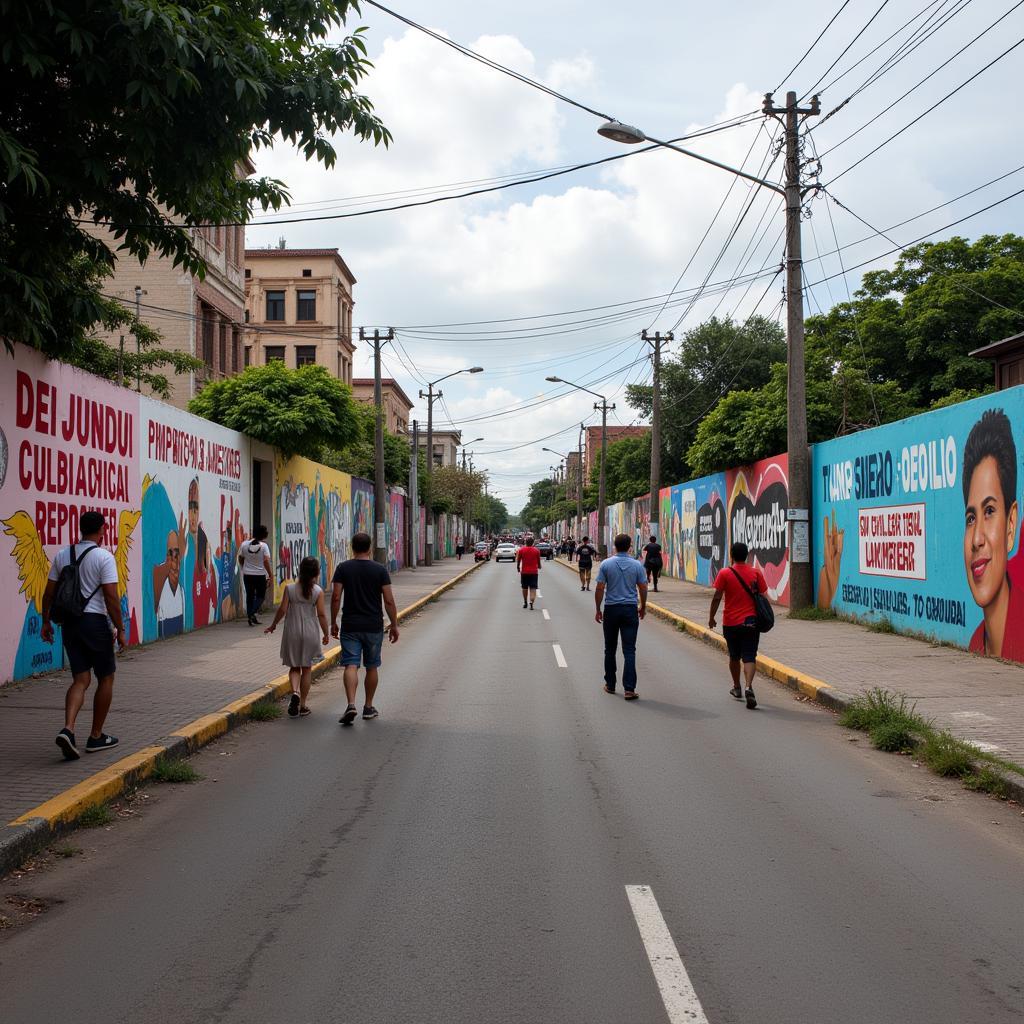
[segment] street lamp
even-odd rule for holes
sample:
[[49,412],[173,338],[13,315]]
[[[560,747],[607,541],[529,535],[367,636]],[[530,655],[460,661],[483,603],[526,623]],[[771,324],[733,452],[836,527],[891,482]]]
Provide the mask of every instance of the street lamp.
[[789,554],[791,609],[810,606],[813,595],[809,545],[810,459],[807,436],[801,229],[802,197],[799,130],[803,118],[820,114],[819,96],[814,95],[808,108],[799,107],[796,91],[788,91],[785,107],[775,107],[771,92],[765,95],[762,110],[765,115],[784,119],[786,150],[785,185],[767,180],[668,142],[651,137],[638,128],[612,120],[598,128],[598,135],[628,145],[649,142],[719,168],[783,196],[786,203],[786,275],[788,388],[787,393],[787,438],[789,477],[789,508],[786,515],[790,523]]
[[[436,385],[452,377],[465,373],[475,374],[483,371],[484,367],[475,366],[454,371],[435,380],[427,383],[427,394],[420,390],[418,395],[421,399],[426,398],[428,402],[426,474],[428,496],[430,492],[430,484],[432,480],[433,460],[432,443],[433,439],[432,420],[432,409],[434,400],[443,396],[443,392],[433,392]],[[427,566],[432,565],[434,544],[433,537],[434,529],[432,511],[428,509],[427,522],[427,532],[425,556],[425,562]]]
[[602,412],[601,440],[601,457],[599,479],[598,514],[598,551],[601,558],[607,557],[607,546],[605,538],[606,530],[606,465],[607,443],[607,411],[615,409],[615,403],[609,405],[605,396],[579,385],[556,376],[547,376],[546,381],[554,383],[562,383],[595,396],[601,400],[600,405],[595,404],[594,409]]

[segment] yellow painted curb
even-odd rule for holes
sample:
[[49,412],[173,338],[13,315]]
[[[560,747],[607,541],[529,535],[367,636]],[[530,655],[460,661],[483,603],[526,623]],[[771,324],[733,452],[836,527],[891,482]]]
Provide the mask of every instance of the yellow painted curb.
[[143,778],[151,773],[156,758],[166,750],[160,745],[145,748],[118,761],[9,823],[13,825],[23,824],[34,818],[43,819],[52,827],[72,821],[88,808],[100,805],[123,791],[125,779],[130,773],[135,773],[138,778]]
[[[153,745],[127,756],[10,822],[12,827],[43,819],[51,831],[71,823],[87,809],[109,801],[124,791],[129,779],[140,780],[150,775],[157,758],[167,753],[171,745]],[[235,720],[246,717],[254,703],[264,699],[282,697],[290,691],[289,676],[285,673],[260,688],[226,705],[217,712],[205,715],[173,731],[168,738],[185,744],[191,749],[199,748],[227,732]],[[464,579],[484,563],[478,562],[398,613],[399,622],[403,621]],[[340,647],[327,652],[322,661],[313,667],[313,676],[317,677],[334,668],[340,658]]]

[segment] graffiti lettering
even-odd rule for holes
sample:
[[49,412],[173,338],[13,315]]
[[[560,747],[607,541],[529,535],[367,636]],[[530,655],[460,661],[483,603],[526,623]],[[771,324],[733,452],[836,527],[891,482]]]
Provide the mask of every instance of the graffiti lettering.
[[[95,507],[86,505],[81,506],[52,501],[35,501],[35,523],[40,542],[44,545],[65,545],[77,541],[80,536],[78,525],[80,515]],[[118,509],[113,507],[99,507],[95,509],[104,515],[105,523],[102,544],[109,547],[117,546]]]
[[951,435],[944,439],[935,440],[903,448],[900,459],[900,479],[904,492],[911,493],[921,491],[946,489],[955,485],[957,474],[957,452],[955,440]]
[[128,504],[128,469],[127,464],[87,457],[61,449],[46,447],[23,440],[19,448],[18,466],[20,486],[24,489],[53,494],[73,495],[99,500]]

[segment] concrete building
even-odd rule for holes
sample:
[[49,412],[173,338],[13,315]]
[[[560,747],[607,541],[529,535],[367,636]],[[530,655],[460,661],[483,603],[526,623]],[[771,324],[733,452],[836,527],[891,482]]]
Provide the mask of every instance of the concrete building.
[[[389,432],[396,435],[408,433],[409,428],[409,416],[414,404],[394,378],[382,378],[382,398],[385,415],[385,424]],[[374,378],[353,378],[351,384],[354,398],[358,401],[374,405]]]
[[[207,264],[207,273],[203,281],[173,264],[171,259],[152,254],[144,265],[129,255],[119,254],[113,277],[104,283],[104,290],[132,308],[139,288],[140,318],[163,336],[159,347],[192,355],[204,361],[206,368],[195,373],[178,375],[168,373],[171,389],[170,402],[183,409],[206,382],[237,373],[243,368],[244,359],[242,342],[245,299],[244,264],[244,228],[240,226],[194,228],[195,245]],[[84,228],[116,251],[118,243],[105,227],[88,225]],[[120,333],[98,332],[98,336],[115,348],[120,345]],[[243,177],[255,171],[248,162],[239,172]],[[126,347],[134,346],[134,340],[129,334],[123,339]]]
[[247,325],[244,358],[245,365],[261,365],[280,358],[290,369],[313,363],[326,367],[330,373],[345,383],[351,384],[354,347],[352,336],[353,286],[357,282],[336,248],[318,249],[245,249],[245,309]]
[[[590,426],[586,428],[585,441],[584,474],[584,486],[589,481],[591,472],[601,451],[601,436],[602,432],[600,426]],[[650,426],[609,426],[607,428],[607,442],[610,447],[613,443],[629,438],[646,436],[650,431]]]
[[[458,450],[461,445],[461,430],[442,430],[434,429],[432,436],[434,466],[438,468],[444,466],[453,466],[458,464]],[[420,437],[422,441],[419,448],[426,453],[426,427],[421,427]]]
[[[571,500],[575,500],[579,489],[579,478],[581,457],[578,450],[572,450],[567,453],[565,468],[565,479],[567,490],[567,498]],[[584,479],[584,487],[586,482]]]

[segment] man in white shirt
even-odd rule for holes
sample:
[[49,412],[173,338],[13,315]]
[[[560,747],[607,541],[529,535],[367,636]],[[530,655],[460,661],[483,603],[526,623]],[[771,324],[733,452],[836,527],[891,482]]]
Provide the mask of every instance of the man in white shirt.
[[81,756],[74,735],[75,723],[94,672],[97,678],[97,689],[94,697],[92,730],[85,746],[86,752],[96,752],[117,746],[117,738],[103,733],[103,726],[111,704],[116,666],[114,640],[108,619],[113,622],[119,647],[126,645],[120,603],[117,591],[118,577],[114,555],[99,546],[105,523],[103,514],[89,510],[80,516],[81,542],[57,553],[51,565],[43,598],[41,638],[48,643],[53,643],[54,637],[51,614],[61,572],[75,561],[78,567],[79,589],[84,606],[80,615],[64,615],[61,623],[63,646],[72,674],[72,683],[67,692],[65,703],[65,725],[55,739],[66,760],[76,760]]
[[246,597],[248,624],[253,627],[260,624],[257,615],[265,598],[268,580],[273,577],[269,546],[264,542],[269,533],[265,526],[259,525],[254,528],[252,537],[241,546],[238,562],[242,569],[243,581]]

